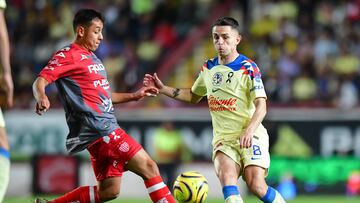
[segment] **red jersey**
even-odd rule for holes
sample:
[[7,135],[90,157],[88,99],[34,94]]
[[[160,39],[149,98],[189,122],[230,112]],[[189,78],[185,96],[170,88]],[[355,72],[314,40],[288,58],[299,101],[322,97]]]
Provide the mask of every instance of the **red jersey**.
[[65,110],[67,122],[69,129],[69,133],[66,142],[66,147],[70,153],[81,151],[98,138],[109,134],[117,128],[119,128],[114,112],[113,105],[111,99],[111,93],[109,83],[107,79],[106,71],[104,66],[94,53],[87,50],[74,43],[57,52],[40,73],[39,76],[44,78],[50,83],[55,82],[59,92],[60,98]]

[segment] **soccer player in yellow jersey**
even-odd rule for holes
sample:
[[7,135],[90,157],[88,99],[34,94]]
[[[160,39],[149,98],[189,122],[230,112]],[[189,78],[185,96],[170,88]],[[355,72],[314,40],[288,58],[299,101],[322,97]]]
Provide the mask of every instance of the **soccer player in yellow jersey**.
[[268,150],[269,146],[269,137],[266,130],[261,123],[266,113],[266,95],[261,77],[260,71],[256,64],[245,56],[238,53],[237,46],[241,40],[238,23],[235,19],[228,17],[224,17],[217,20],[212,27],[212,33],[213,43],[218,55],[217,57],[207,60],[201,69],[198,77],[191,88],[175,88],[164,85],[156,74],[152,75],[147,74],[144,79],[144,84],[150,86],[154,85],[158,88],[160,93],[178,100],[194,103],[199,102],[205,95],[208,100],[209,110],[211,114],[213,127],[213,160],[216,173],[223,188],[223,194],[226,203],[242,203],[243,201],[236,186],[238,178],[242,176],[251,192],[257,196],[262,201],[266,203],[281,203],[285,202],[281,195],[273,188],[266,184],[265,179],[270,163],[270,158]]
[[6,133],[5,124],[1,109],[3,107],[11,107],[13,103],[13,83],[11,74],[10,59],[10,53],[8,33],[7,31],[4,14],[4,10],[6,6],[5,0],[0,0],[0,93],[1,91],[0,98],[0,157],[0,203],[2,202],[8,185],[9,179],[10,164],[9,153],[9,146]]

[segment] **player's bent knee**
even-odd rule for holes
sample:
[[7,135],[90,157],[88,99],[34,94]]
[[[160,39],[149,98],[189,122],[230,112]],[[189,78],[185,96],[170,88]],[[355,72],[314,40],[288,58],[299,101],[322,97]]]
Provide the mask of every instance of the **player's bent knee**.
[[151,158],[143,149],[142,151],[140,151],[128,162],[127,169],[135,173],[140,176],[144,179],[149,179],[154,177],[160,175],[160,173],[157,165]]
[[263,182],[257,181],[252,181],[248,183],[247,183],[249,190],[255,195],[259,197],[261,197],[265,195],[266,194],[267,186],[268,185],[261,183]]
[[237,180],[237,175],[229,171],[223,170],[219,170],[217,174],[218,178],[222,184],[223,185],[231,185],[236,184]]
[[146,179],[149,179],[156,176],[160,175],[158,167],[156,163],[157,162],[155,162],[151,159],[147,159],[144,164],[145,164],[145,172],[143,177]]
[[103,191],[99,191],[99,196],[102,202],[104,202],[112,200],[117,198],[118,196],[119,198],[120,193],[121,192],[113,189],[108,189],[110,190]]

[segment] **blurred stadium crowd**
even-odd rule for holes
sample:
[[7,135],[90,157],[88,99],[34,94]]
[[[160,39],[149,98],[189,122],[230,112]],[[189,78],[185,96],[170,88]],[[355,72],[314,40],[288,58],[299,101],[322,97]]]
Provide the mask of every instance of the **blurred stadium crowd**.
[[[8,0],[6,14],[12,49],[12,64],[15,86],[15,108],[33,108],[31,85],[37,74],[56,50],[71,42],[73,38],[72,23],[73,15],[77,9],[87,7],[95,8],[103,13],[106,19],[103,42],[96,54],[102,59],[109,75],[109,79],[114,91],[132,91],[142,80],[144,74],[154,72],[169,55],[181,45],[183,41],[191,36],[191,30],[209,20],[208,16],[224,3],[231,4],[228,14],[238,19],[242,26],[243,39],[238,50],[254,60],[262,71],[270,105],[275,106],[285,106],[334,107],[348,109],[359,107],[360,102],[360,0],[338,0],[320,1],[302,0],[295,1],[285,0],[245,0],[241,1],[191,0],[109,0],[105,1],[87,0]],[[207,27],[208,35],[193,47],[204,46],[204,50],[211,50],[211,29]],[[179,59],[179,63],[189,57],[203,57],[190,49],[188,54]],[[59,105],[56,98],[56,88],[50,88],[48,92],[53,92],[52,107]],[[210,51],[205,53],[205,57],[213,57],[215,53]],[[154,106],[146,101],[138,104],[143,106]],[[166,106],[167,102],[158,102],[157,106]],[[201,67],[195,67],[193,77]],[[169,76],[175,72],[168,71]]]

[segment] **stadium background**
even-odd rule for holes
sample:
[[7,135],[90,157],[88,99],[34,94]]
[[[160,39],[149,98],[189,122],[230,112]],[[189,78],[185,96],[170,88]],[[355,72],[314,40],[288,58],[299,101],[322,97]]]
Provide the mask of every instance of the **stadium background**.
[[[359,179],[360,167],[360,91],[360,0],[339,0],[321,1],[301,0],[297,1],[283,0],[246,0],[242,1],[226,0],[222,1],[200,0],[115,0],[104,1],[64,0],[8,0],[6,14],[12,50],[11,58],[15,87],[15,107],[5,112],[13,162],[8,197],[31,195],[34,189],[33,180],[42,177],[40,172],[53,170],[45,164],[33,171],[34,157],[45,155],[66,155],[64,144],[67,129],[55,87],[51,86],[47,91],[50,96],[52,108],[48,114],[40,118],[33,113],[34,103],[32,96],[31,85],[37,74],[56,50],[73,40],[72,21],[73,14],[80,8],[89,7],[97,9],[105,15],[105,38],[96,53],[107,68],[110,83],[114,91],[134,91],[145,73],[157,72],[168,84],[179,87],[189,87],[205,59],[214,56],[211,38],[211,24],[219,16],[229,15],[238,19],[241,25],[243,36],[239,51],[255,60],[261,69],[268,97],[268,115],[264,123],[270,132],[270,148],[273,160],[267,181],[275,187],[289,179],[294,181],[300,195],[347,195],[347,181]],[[182,133],[187,147],[191,153],[191,158],[177,170],[198,170],[206,174],[210,183],[210,197],[221,199],[220,190],[210,160],[211,123],[205,100],[197,105],[188,105],[162,96],[117,106],[117,116],[122,127],[129,131],[149,152],[153,151],[151,141],[154,129],[163,121],[171,120]],[[70,159],[69,164],[80,171],[79,182],[66,181],[54,178],[50,185],[56,185],[55,190],[64,190],[65,185],[93,183],[94,179],[85,152],[74,162]],[[123,184],[121,195],[125,197],[146,196],[145,190],[139,193],[138,188],[143,187],[141,181],[127,174]],[[69,163],[60,156],[51,158],[62,164]],[[20,185],[17,177],[23,177]]]

